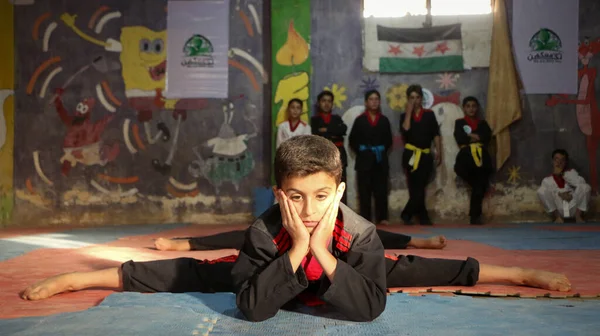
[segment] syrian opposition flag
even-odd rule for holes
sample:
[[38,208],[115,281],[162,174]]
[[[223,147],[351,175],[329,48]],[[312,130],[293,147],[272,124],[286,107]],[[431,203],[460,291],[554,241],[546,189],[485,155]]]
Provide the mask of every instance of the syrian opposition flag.
[[382,73],[426,73],[460,71],[464,70],[464,65],[461,35],[461,24],[454,24],[450,25],[438,26],[426,28],[395,28],[376,25],[377,41],[365,41],[365,57],[371,58],[371,65],[378,61],[378,70]]

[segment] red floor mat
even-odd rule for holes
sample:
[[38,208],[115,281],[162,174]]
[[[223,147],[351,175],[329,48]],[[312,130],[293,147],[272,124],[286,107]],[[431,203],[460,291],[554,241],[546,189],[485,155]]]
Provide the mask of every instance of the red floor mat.
[[[199,225],[165,231],[157,234],[127,237],[108,244],[91,246],[74,250],[60,249],[40,249],[0,263],[0,318],[10,318],[30,316],[41,316],[64,312],[80,311],[96,305],[114,291],[108,290],[87,290],[79,292],[61,294],[46,300],[31,302],[20,299],[18,295],[27,285],[56,274],[71,271],[87,271],[116,266],[125,261],[132,259],[138,261],[165,259],[188,256],[200,259],[212,259],[235,253],[233,250],[198,252],[161,252],[148,248],[153,246],[153,239],[160,237],[173,237],[207,235],[230,230],[243,229],[246,225],[232,226],[203,226]],[[394,289],[390,290],[414,293],[430,292],[503,296],[536,297],[540,296],[563,297],[597,297],[600,293],[600,251],[509,251],[470,241],[450,241],[445,250],[398,250],[389,252],[403,254],[411,254],[428,257],[463,259],[468,256],[478,258],[480,262],[500,265],[529,267],[565,273],[571,279],[573,291],[566,293],[551,292],[524,287],[500,285],[480,285],[473,287],[447,287]],[[419,227],[390,226],[379,228],[409,234],[426,233]],[[19,235],[26,233],[20,230]]]

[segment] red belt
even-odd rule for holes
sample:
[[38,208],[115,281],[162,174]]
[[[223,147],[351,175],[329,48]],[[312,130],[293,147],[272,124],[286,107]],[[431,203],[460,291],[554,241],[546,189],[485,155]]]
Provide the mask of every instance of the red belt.
[[339,141],[341,142],[334,142],[334,144],[338,147],[343,147],[344,145],[343,141]]

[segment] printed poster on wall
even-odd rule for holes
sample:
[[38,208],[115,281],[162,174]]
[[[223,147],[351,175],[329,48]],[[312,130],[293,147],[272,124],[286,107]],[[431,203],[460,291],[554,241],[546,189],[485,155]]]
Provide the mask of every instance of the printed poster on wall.
[[228,98],[228,62],[229,40],[229,0],[209,0],[199,1],[173,0],[168,2],[167,25],[167,46],[166,91],[165,96],[172,99],[189,98]]
[[578,44],[579,0],[513,0],[513,25],[512,29],[513,45],[516,62],[526,94],[573,94],[577,93],[578,84],[577,80],[578,58],[577,54]]

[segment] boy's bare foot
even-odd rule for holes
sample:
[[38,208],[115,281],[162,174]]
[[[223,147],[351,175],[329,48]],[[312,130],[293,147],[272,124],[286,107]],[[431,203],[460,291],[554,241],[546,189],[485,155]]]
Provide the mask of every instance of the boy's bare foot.
[[418,238],[412,237],[410,243],[409,241],[409,245],[415,248],[426,249],[443,249],[447,244],[447,240],[444,236],[440,235],[441,236],[435,236],[427,238]]
[[562,217],[558,216],[557,216],[554,222],[555,223],[559,224],[564,223],[564,221]]
[[389,221],[385,220],[383,220],[379,222],[379,225],[389,226],[390,225]]
[[191,249],[190,245],[188,240],[184,239],[179,240],[163,238],[162,237],[155,240],[155,246],[157,250],[164,251],[190,251]]
[[112,267],[100,270],[87,272],[79,272],[65,273],[48,278],[29,286],[21,293],[21,297],[26,300],[32,300],[32,301],[45,299],[66,291],[76,291],[88,288],[98,287],[103,288],[110,288],[116,290],[123,290],[121,267]]
[[77,274],[75,271],[74,273],[66,273],[51,277],[29,286],[21,293],[21,297],[26,300],[32,300],[32,301],[45,299],[63,292],[78,290],[72,285],[76,282]]
[[582,216],[582,211],[579,209],[577,209],[575,216],[576,223],[584,223],[585,221]]
[[550,290],[557,291],[565,292],[571,290],[571,284],[567,277],[563,274],[556,273],[545,271],[530,269],[523,269],[523,285]]

